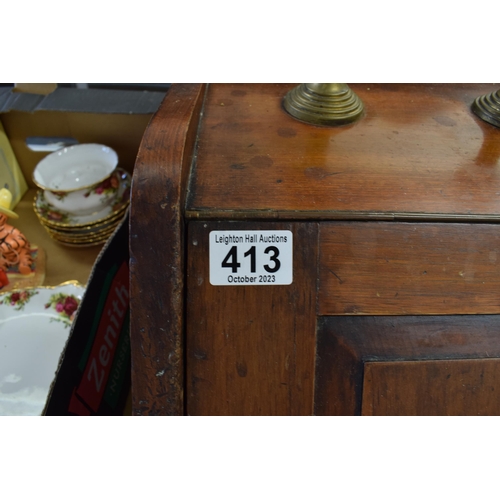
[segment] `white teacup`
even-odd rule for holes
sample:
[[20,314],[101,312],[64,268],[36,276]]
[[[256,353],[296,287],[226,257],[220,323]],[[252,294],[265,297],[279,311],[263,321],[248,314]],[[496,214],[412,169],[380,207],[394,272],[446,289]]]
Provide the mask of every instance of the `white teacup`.
[[118,163],[118,157],[115,151],[108,146],[97,144],[79,144],[58,150],[48,155],[38,163],[33,173],[33,182],[44,191],[44,197],[47,202],[57,209],[76,215],[88,215],[101,210],[115,199],[120,184],[119,177],[115,170]]

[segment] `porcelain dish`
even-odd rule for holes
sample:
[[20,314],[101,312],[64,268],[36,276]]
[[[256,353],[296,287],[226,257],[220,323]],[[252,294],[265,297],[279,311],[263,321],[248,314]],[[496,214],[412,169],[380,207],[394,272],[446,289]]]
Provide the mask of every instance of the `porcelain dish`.
[[103,222],[112,216],[117,214],[125,208],[129,203],[131,180],[131,176],[124,169],[116,168],[120,181],[115,202],[114,204],[105,206],[98,211],[94,213],[86,215],[75,215],[66,211],[56,208],[46,200],[45,194],[42,190],[38,190],[35,197],[34,206],[35,211],[40,218],[52,226],[59,227],[70,227],[72,228],[91,225]]
[[56,240],[63,243],[88,243],[105,241],[112,235],[116,228],[115,225],[109,229],[103,230],[99,232],[90,234],[72,234],[62,233],[54,231],[47,229],[50,236]]
[[71,325],[83,296],[85,288],[77,282],[69,282],[53,287],[38,287],[0,293],[0,415],[40,415],[43,409],[63,351],[69,335]]
[[116,172],[120,181],[116,199],[114,204],[103,208],[100,212],[89,215],[74,215],[55,208],[46,201],[44,192],[40,190],[36,194],[34,202],[34,210],[40,222],[52,238],[63,244],[86,244],[86,246],[101,244],[108,239],[126,214],[130,200],[131,175],[117,167]]
[[37,164],[33,173],[33,182],[43,190],[46,201],[58,210],[62,210],[75,215],[90,215],[113,203],[118,191],[120,182],[119,176],[115,172],[118,162],[118,157],[115,151],[107,146],[96,144],[78,144],[57,151],[48,155]]
[[120,182],[119,174],[114,172],[103,181],[89,188],[72,192],[62,192],[64,191],[55,192],[44,190],[43,192],[45,200],[55,208],[76,216],[90,215],[98,212],[111,205],[115,202],[119,190]]
[[64,245],[72,243],[83,243],[95,245],[98,245],[105,242],[114,232],[125,215],[127,211],[125,207],[119,218],[113,220],[110,224],[103,227],[98,226],[98,229],[87,229],[81,230],[77,229],[73,231],[62,231],[45,226],[45,229],[51,238]]

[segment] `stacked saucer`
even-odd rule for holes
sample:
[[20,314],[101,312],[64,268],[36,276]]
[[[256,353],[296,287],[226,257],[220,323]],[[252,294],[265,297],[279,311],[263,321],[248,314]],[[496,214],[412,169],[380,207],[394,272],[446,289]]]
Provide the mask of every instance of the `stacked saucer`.
[[113,185],[108,188],[108,192],[114,190],[112,201],[93,213],[84,215],[78,215],[64,210],[48,202],[43,190],[37,190],[34,202],[34,210],[40,222],[52,238],[62,244],[73,247],[85,247],[103,244],[112,234],[125,215],[129,204],[131,177],[127,172],[117,167],[113,174]]

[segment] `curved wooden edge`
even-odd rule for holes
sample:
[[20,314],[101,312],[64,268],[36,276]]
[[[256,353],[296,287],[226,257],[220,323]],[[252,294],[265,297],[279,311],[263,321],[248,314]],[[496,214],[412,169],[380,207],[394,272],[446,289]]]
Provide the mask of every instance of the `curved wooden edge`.
[[134,415],[184,415],[184,345],[184,226],[182,210],[206,85],[198,84],[174,84],[148,126],[140,146],[134,171],[131,193],[130,224],[130,314],[132,361],[132,411]]

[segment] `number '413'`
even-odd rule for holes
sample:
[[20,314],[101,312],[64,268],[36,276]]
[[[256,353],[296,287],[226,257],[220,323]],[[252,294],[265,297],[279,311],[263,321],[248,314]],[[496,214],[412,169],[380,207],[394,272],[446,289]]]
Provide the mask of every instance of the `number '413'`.
[[[280,269],[281,265],[279,258],[279,249],[275,246],[269,246],[264,249],[264,254],[268,255],[269,259],[269,263],[263,266],[265,271],[269,273],[275,273]],[[226,268],[230,268],[232,273],[237,273],[239,268],[241,267],[241,263],[238,260],[238,251],[237,246],[232,246],[228,253],[222,261],[221,267]],[[256,246],[251,246],[249,250],[243,254],[243,258],[250,258],[250,272],[255,274],[257,265],[256,250]]]

